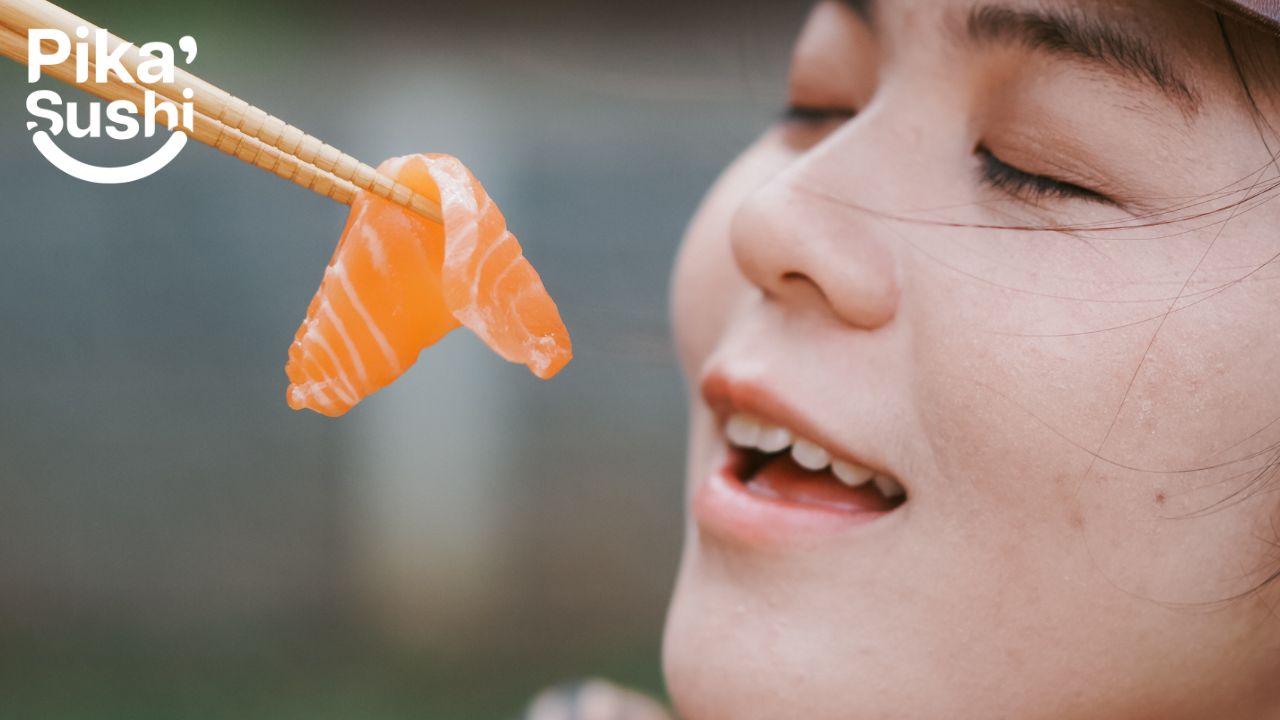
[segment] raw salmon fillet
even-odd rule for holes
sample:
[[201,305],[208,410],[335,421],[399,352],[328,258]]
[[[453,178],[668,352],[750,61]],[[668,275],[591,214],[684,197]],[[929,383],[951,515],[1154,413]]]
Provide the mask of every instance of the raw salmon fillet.
[[570,337],[555,305],[499,211],[476,178],[457,159],[447,155],[428,154],[389,159],[378,170],[442,205],[443,226],[364,191],[355,200],[339,244],[289,352],[287,402],[295,410],[306,408],[333,418],[344,414],[363,399],[391,383],[416,362],[420,352],[460,325],[468,328],[506,360],[527,365],[538,378],[550,379],[572,358]]

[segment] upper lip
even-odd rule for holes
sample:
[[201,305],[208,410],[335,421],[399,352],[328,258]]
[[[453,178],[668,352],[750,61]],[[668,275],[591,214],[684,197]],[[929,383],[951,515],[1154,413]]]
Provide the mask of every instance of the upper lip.
[[735,379],[720,371],[713,371],[705,376],[701,385],[702,397],[717,419],[721,428],[734,413],[745,413],[765,422],[787,428],[800,437],[815,443],[832,453],[838,459],[851,462],[901,482],[900,478],[866,453],[850,447],[816,424],[812,419],[783,399],[762,382],[742,379]]

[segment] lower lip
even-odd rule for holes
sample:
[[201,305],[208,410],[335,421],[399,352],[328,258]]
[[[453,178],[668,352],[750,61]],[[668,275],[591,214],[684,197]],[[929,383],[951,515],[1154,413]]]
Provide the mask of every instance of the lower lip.
[[702,531],[723,540],[747,546],[770,546],[822,541],[833,537],[864,533],[872,528],[885,526],[890,518],[902,515],[902,507],[889,512],[851,512],[819,506],[806,505],[761,496],[750,491],[736,475],[730,462],[721,462],[718,470],[696,486],[692,500],[692,513]]

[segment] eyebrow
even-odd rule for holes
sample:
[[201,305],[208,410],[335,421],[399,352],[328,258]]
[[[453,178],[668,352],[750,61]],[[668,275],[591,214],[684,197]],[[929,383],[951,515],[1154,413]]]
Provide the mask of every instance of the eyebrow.
[[1044,52],[1085,62],[1129,77],[1158,89],[1186,113],[1194,116],[1200,109],[1200,97],[1163,56],[1144,40],[1105,23],[1079,14],[1069,14],[1052,11],[1017,9],[999,5],[981,5],[971,10],[965,23],[965,39],[977,45],[1019,44],[1031,50]]
[[[1019,44],[1031,50],[1044,52],[1085,62],[1129,77],[1159,90],[1190,117],[1198,113],[1201,106],[1200,95],[1181,77],[1167,60],[1144,40],[1098,20],[1090,19],[1081,14],[1068,14],[1039,9],[1030,10],[986,3],[971,9],[960,33],[962,39],[979,46]],[[878,0],[842,0],[866,21],[873,23]]]

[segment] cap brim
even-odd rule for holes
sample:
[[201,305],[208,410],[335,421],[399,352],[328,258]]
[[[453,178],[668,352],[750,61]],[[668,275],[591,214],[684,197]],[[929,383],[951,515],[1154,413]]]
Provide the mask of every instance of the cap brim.
[[1206,4],[1225,13],[1248,21],[1265,30],[1274,34],[1280,35],[1280,0],[1201,0]]

